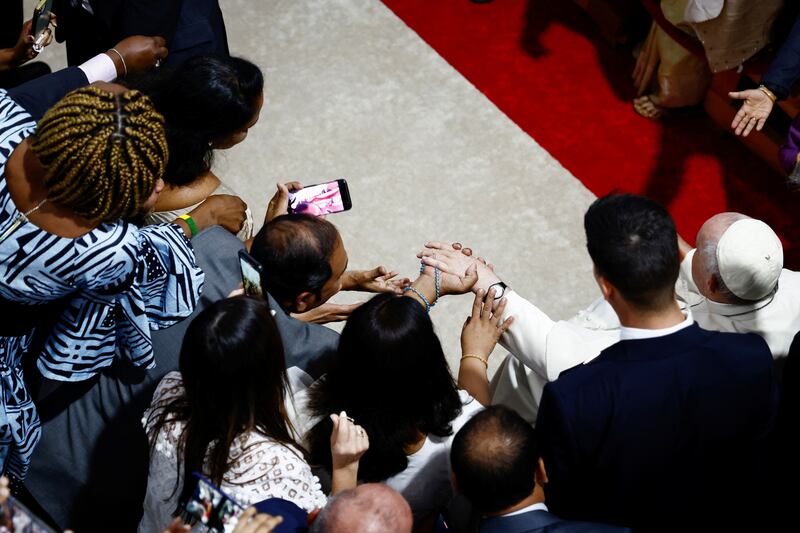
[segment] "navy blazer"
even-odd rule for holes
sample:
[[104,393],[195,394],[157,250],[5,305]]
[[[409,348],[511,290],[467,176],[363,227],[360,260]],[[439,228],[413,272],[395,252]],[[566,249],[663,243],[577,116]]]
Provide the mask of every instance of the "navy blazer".
[[800,17],[798,17],[789,35],[784,43],[781,47],[776,57],[772,62],[762,79],[762,83],[770,89],[779,99],[783,99],[787,98],[794,84],[800,77]]
[[87,16],[81,6],[72,6],[70,0],[56,0],[54,10],[60,19],[56,35],[59,42],[67,40],[69,56],[70,43],[75,43],[79,52],[69,58],[71,64],[77,64],[115,45],[124,38],[135,35],[158,35],[165,38],[170,52],[165,64],[176,65],[193,56],[204,54],[228,55],[227,33],[218,0],[91,0],[94,16]]
[[675,333],[658,338],[622,341],[604,350],[595,360],[563,372],[559,378],[545,387],[539,409],[536,428],[550,482],[544,487],[549,508],[559,516],[650,529],[670,529],[697,522],[696,516],[720,526],[725,519],[744,521],[746,512],[760,510],[758,502],[745,503],[761,487],[767,473],[767,446],[777,407],[777,393],[770,350],[764,340],[756,335],[704,331],[695,324]]
[[88,84],[88,80],[84,72],[79,67],[70,67],[32,80],[7,91],[8,95],[23,108],[37,121],[42,118],[45,112],[68,93],[73,90]]
[[518,515],[508,516],[489,517],[482,520],[479,529],[480,533],[530,533],[543,532],[578,533],[629,533],[630,529],[603,524],[586,522],[577,522],[562,520],[548,511],[540,510],[533,510]]

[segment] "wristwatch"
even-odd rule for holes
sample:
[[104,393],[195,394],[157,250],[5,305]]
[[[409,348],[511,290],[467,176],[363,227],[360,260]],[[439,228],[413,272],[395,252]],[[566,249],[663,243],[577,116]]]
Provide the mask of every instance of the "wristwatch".
[[495,289],[495,294],[493,298],[495,301],[503,297],[508,287],[504,282],[500,281],[490,285],[487,289],[487,294],[490,289]]

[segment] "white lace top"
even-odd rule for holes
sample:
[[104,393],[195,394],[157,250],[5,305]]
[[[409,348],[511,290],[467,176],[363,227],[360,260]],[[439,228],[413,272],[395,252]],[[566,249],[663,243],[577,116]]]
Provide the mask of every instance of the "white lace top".
[[[229,456],[232,466],[223,479],[221,489],[242,504],[247,506],[272,497],[282,498],[294,503],[308,511],[324,506],[327,501],[318,479],[312,472],[300,453],[293,448],[276,442],[256,432],[249,432],[234,439]],[[185,423],[175,422],[165,425],[156,437],[155,449],[150,459],[148,483],[144,504],[144,515],[139,527],[140,533],[162,531],[172,520],[172,514],[176,507],[180,490],[175,490],[177,478],[182,482],[183,472],[177,462],[177,446]],[[145,412],[143,423],[148,431],[147,421],[166,402],[183,394],[182,380],[179,372],[170,372],[161,381],[156,391],[150,408]]]

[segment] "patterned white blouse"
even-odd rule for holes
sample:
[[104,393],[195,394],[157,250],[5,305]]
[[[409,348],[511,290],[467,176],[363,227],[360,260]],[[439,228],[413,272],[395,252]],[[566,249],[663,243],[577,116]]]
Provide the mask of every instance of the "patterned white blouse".
[[[224,476],[220,489],[245,506],[273,497],[285,499],[308,511],[323,507],[327,501],[319,482],[300,452],[293,447],[278,443],[256,431],[239,435],[233,442],[229,457],[232,466]],[[143,533],[163,530],[172,520],[172,514],[176,507],[183,476],[183,466],[177,464],[178,444],[185,424],[179,421],[165,425],[155,437],[155,448],[150,460],[148,483],[144,504],[144,515],[138,530]],[[148,420],[154,422],[154,415],[167,402],[183,394],[182,378],[179,372],[170,372],[161,381],[155,393],[151,406],[145,413],[143,423],[149,435]]]

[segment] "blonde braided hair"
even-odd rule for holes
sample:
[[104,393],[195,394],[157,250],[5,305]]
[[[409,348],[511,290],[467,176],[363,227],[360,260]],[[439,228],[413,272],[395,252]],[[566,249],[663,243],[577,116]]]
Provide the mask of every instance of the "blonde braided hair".
[[47,112],[39,122],[36,136],[30,140],[30,148],[47,169],[45,184],[48,189],[48,201],[70,208],[78,215],[97,222],[108,222],[137,215],[152,192],[158,179],[163,177],[168,158],[168,151],[163,117],[156,111],[150,99],[138,91],[130,90],[118,95],[90,86],[72,91]]

